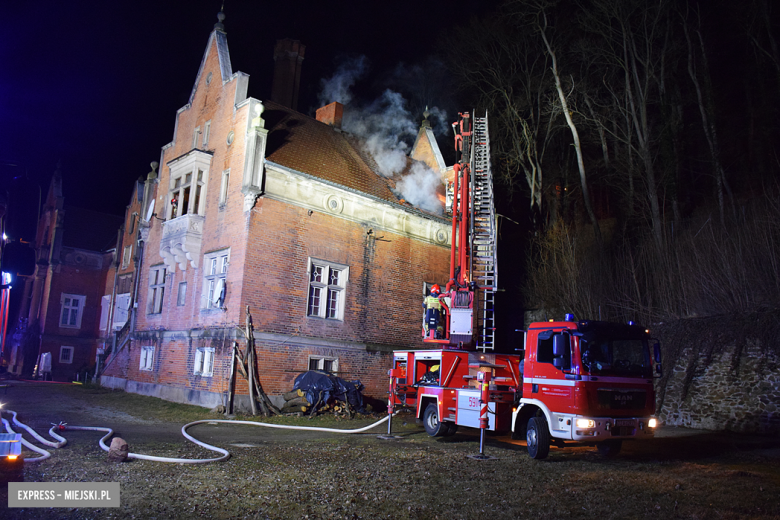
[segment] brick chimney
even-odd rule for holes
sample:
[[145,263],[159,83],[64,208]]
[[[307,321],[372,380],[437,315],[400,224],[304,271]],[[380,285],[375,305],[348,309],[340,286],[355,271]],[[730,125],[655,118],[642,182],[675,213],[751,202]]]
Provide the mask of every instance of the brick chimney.
[[339,129],[341,128],[343,116],[344,106],[338,102],[334,102],[316,110],[316,119],[319,121]]
[[305,52],[305,46],[299,40],[283,39],[276,42],[274,53],[275,62],[271,98],[275,102],[297,111],[300,80],[301,66]]

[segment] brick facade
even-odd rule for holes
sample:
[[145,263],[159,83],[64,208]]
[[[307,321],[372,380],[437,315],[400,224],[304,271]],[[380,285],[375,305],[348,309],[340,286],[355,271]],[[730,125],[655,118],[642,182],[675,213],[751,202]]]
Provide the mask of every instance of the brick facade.
[[[246,97],[247,76],[231,69],[225,34],[219,26],[211,34],[189,103],[178,112],[173,142],[163,147],[155,191],[138,213],[145,216],[152,199],[158,217],[140,222],[143,250],[134,328],[125,344],[117,346],[101,378],[104,385],[210,407],[222,402],[228,389],[232,345],[246,346],[242,333],[248,306],[253,319],[260,381],[267,393],[277,396],[290,390],[296,375],[308,369],[311,355],[337,360],[338,374],[346,380],[361,379],[366,395],[384,399],[392,349],[423,347],[420,336],[424,283],[446,283],[449,271],[449,221],[405,204],[393,193],[391,183],[373,171],[354,145],[354,138],[287,107]],[[330,263],[343,270],[341,307],[333,318],[309,316],[311,260]],[[197,373],[196,362],[213,349],[213,372],[206,374]],[[202,176],[201,195],[183,191],[191,167],[192,179]],[[248,394],[246,381],[237,377],[237,394]],[[217,298],[222,282],[225,286],[224,301]],[[163,288],[162,306],[154,305]],[[208,144],[203,143],[208,126]],[[158,275],[165,269],[164,282]]]

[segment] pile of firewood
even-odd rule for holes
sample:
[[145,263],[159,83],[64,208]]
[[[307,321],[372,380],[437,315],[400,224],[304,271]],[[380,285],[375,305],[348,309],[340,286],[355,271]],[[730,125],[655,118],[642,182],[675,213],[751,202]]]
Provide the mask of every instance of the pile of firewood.
[[320,393],[318,402],[310,403],[303,390],[294,390],[283,394],[285,402],[281,409],[282,414],[294,414],[299,415],[308,414],[312,416],[328,412],[332,413],[335,415],[353,417],[355,412],[348,403],[332,399],[328,402],[322,402],[322,393]]

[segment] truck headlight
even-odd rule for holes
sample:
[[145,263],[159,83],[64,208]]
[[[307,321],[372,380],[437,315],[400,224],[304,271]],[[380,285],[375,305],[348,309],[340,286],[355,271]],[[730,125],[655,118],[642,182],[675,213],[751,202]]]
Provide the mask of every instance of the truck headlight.
[[653,428],[657,427],[657,419],[655,418],[650,418],[648,421],[648,426],[649,428]]
[[594,428],[595,426],[595,421],[587,419],[577,419],[575,424],[577,428]]

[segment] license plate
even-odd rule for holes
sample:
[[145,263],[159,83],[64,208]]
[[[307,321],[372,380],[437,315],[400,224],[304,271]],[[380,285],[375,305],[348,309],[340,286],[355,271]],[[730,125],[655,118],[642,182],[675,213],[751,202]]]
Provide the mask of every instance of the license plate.
[[635,431],[633,427],[622,426],[620,427],[616,427],[612,428],[611,432],[612,436],[633,436]]
[[615,426],[618,427],[633,427],[634,425],[634,421],[630,419],[624,419],[622,420],[616,420],[615,422]]

